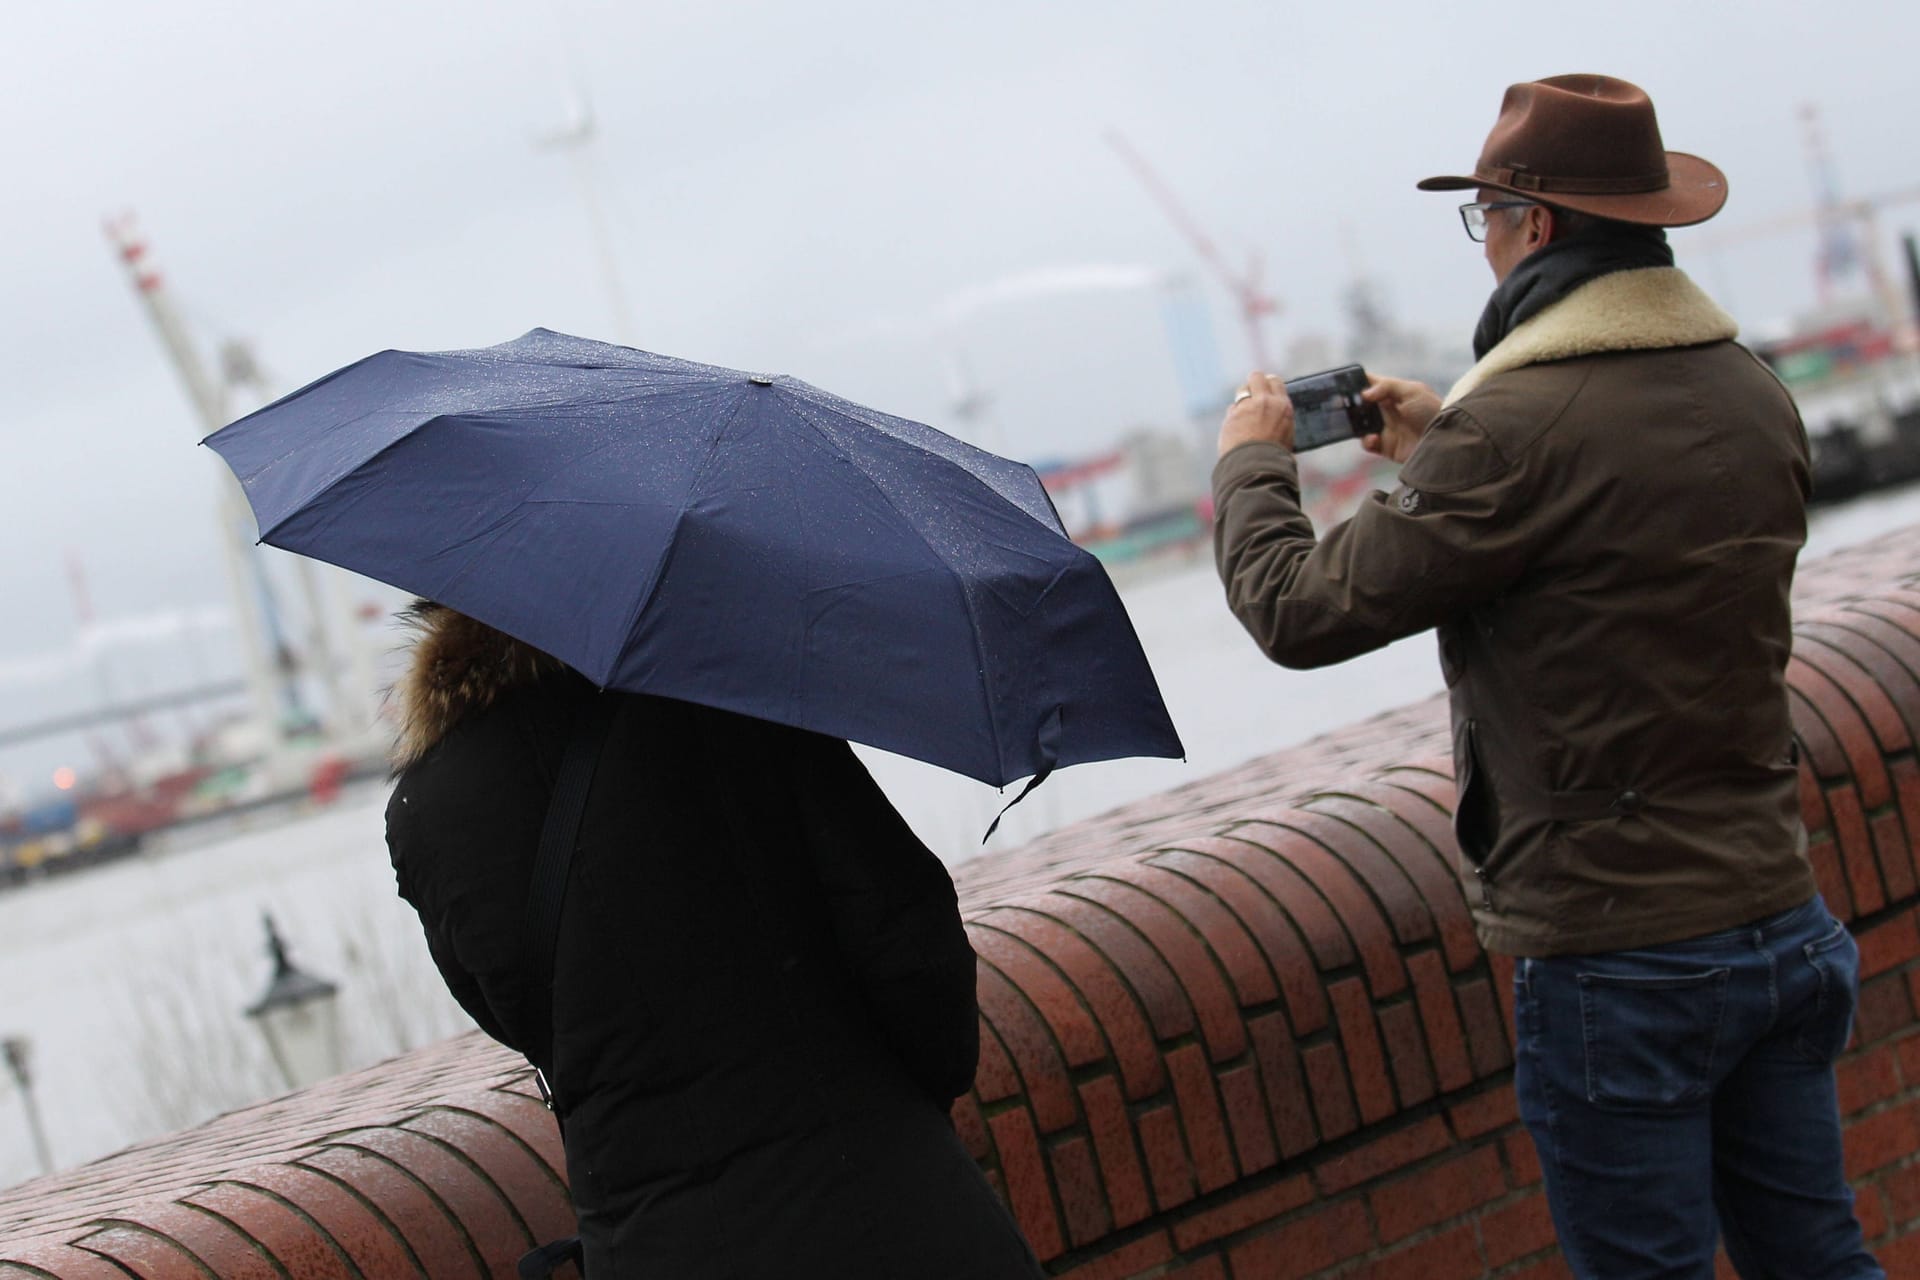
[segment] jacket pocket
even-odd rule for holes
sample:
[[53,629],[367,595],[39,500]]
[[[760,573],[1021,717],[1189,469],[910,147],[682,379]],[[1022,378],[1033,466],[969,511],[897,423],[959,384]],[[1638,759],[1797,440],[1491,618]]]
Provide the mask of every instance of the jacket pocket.
[[1484,867],[1497,838],[1497,812],[1491,787],[1480,764],[1476,721],[1469,718],[1461,721],[1455,728],[1454,759],[1457,782],[1453,828],[1459,848],[1468,861],[1476,867]]
[[1800,1052],[1815,1062],[1832,1062],[1840,1056],[1849,1041],[1856,1009],[1859,971],[1859,951],[1851,932],[1844,924],[1834,920],[1831,933],[1804,946],[1803,953],[1819,979],[1814,1011],[1796,1033],[1796,1046]]
[[1644,972],[1582,972],[1577,975],[1582,1020],[1588,1101],[1601,1108],[1628,1111],[1664,1111],[1692,1108],[1711,1096],[1713,1068],[1731,970],[1727,968],[1671,973],[1651,966]]
[[1491,856],[1498,836],[1498,811],[1493,791],[1479,760],[1476,720],[1464,717],[1455,727],[1454,755],[1457,784],[1453,825],[1457,845],[1479,884],[1480,892],[1479,907],[1489,911],[1498,910],[1493,894]]

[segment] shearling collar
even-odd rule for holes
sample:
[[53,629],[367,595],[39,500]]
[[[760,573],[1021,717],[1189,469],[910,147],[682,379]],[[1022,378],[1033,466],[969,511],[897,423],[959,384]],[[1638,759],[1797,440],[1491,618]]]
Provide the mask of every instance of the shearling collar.
[[396,684],[392,695],[399,711],[399,732],[390,754],[396,773],[416,762],[461,719],[490,705],[503,691],[565,668],[558,660],[487,625],[444,606],[421,599],[404,612],[403,618],[416,631],[406,671]]
[[1594,279],[1516,327],[1460,379],[1447,394],[1444,404],[1453,404],[1494,375],[1537,363],[1605,352],[1672,348],[1730,339],[1738,335],[1738,324],[1676,267],[1655,267],[1614,272]]

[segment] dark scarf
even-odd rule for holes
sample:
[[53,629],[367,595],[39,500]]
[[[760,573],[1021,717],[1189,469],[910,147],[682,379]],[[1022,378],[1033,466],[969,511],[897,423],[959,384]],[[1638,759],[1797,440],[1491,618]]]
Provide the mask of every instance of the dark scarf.
[[1673,266],[1674,259],[1663,229],[1605,222],[1589,230],[1550,243],[1524,259],[1492,293],[1475,329],[1473,344],[1476,359],[1482,358],[1519,324],[1598,276],[1629,269]]

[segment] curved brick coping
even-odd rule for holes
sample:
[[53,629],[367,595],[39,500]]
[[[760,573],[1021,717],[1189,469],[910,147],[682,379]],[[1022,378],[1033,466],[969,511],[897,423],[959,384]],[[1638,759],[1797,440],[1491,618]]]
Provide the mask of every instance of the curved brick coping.
[[[1454,872],[1444,705],[1432,699],[963,866],[956,876],[980,963],[983,1046],[976,1092],[955,1106],[955,1123],[1051,1271],[1093,1280],[1156,1276],[1217,1280],[1287,1276],[1546,1277],[1560,1272],[1531,1149],[1513,1114],[1508,966],[1477,948]],[[568,1228],[557,1136],[516,1058],[474,1034],[0,1194],[0,1280],[59,1277],[510,1275],[519,1251]],[[1862,938],[1864,983],[1856,1044],[1839,1072],[1850,1163],[1868,1230],[1893,1275],[1920,1272],[1920,1048],[1914,1009],[1920,994],[1920,760],[1920,527],[1804,568],[1791,685],[1812,858],[1823,894]]]
[[93,1164],[30,1182],[0,1195],[0,1278],[58,1277],[366,1277],[511,1275],[520,1252],[571,1230],[558,1133],[532,1088],[524,1062],[474,1032],[296,1094],[222,1116],[204,1126],[128,1149]]

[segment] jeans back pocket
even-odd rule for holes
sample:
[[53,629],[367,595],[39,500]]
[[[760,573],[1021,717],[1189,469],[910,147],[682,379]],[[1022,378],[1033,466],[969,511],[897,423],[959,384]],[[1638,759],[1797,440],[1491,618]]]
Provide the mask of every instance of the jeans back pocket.
[[1715,1055],[1724,1012],[1730,969],[1722,967],[1695,973],[1637,975],[1589,972],[1577,974],[1584,1041],[1588,1100],[1597,1106],[1623,1110],[1678,1110],[1704,1103],[1711,1095]]

